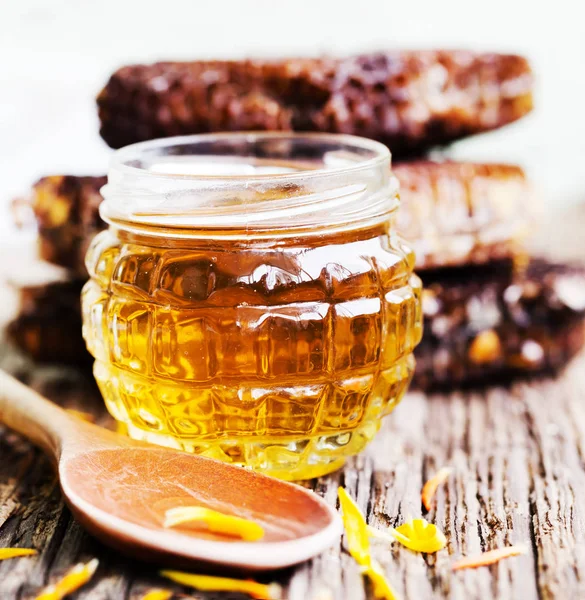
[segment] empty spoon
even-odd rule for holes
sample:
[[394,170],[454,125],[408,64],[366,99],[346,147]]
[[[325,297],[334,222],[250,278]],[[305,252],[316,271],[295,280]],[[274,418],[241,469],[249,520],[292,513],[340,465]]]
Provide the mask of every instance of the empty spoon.
[[[0,370],[0,421],[43,449],[56,462],[63,496],[74,515],[87,530],[106,544],[143,559],[182,562],[193,560],[252,570],[274,569],[293,565],[315,556],[336,542],[342,532],[338,513],[316,494],[299,486],[214,460],[132,440],[73,416]],[[168,529],[163,526],[166,511],[177,506],[200,506],[255,521],[265,529],[261,541],[247,542],[198,529]]]

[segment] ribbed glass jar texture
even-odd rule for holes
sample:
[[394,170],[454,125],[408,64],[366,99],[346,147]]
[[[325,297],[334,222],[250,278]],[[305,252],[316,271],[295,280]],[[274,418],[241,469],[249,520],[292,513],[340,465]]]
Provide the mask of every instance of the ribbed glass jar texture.
[[396,179],[391,175],[389,150],[375,142],[347,136],[237,133],[158,140],[130,146],[114,154],[100,214],[111,226],[93,240],[86,259],[90,278],[82,293],[85,341],[95,359],[94,372],[109,411],[133,437],[249,467],[286,479],[305,479],[339,468],[346,458],[361,451],[377,432],[382,417],[391,411],[404,394],[414,369],[412,352],[421,337],[420,281],[412,272],[415,257],[393,231],[394,214],[398,204]]

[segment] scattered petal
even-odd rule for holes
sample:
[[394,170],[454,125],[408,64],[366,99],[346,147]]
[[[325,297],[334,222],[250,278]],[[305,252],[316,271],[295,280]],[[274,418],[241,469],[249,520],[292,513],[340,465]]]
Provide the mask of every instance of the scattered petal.
[[256,522],[246,519],[226,514],[200,506],[180,506],[166,511],[165,516],[164,527],[173,527],[187,523],[202,522],[207,526],[208,530],[214,532],[241,538],[246,541],[256,541],[260,539],[264,536],[264,529]]
[[447,543],[446,537],[443,533],[436,525],[429,523],[423,518],[411,520],[398,527],[392,532],[397,541],[409,549],[417,552],[434,553],[444,548]]
[[376,538],[388,542],[392,543],[398,541],[404,545],[410,544],[410,539],[406,536],[400,533],[395,529],[390,527],[385,531],[376,529],[368,525],[368,535],[372,538]]
[[359,565],[368,566],[371,562],[370,547],[367,524],[359,508],[352,498],[349,496],[344,488],[338,487],[338,495],[342,512],[342,518],[347,539],[347,543],[349,552]]
[[361,568],[362,574],[370,578],[375,598],[386,600],[398,600],[380,565],[371,558],[369,535],[372,528],[369,528],[358,506],[342,487],[338,487],[338,494],[347,541],[348,549],[351,555]]
[[431,509],[432,501],[438,487],[445,482],[452,473],[452,469],[448,467],[443,467],[435,475],[424,484],[421,496],[422,504],[428,512]]
[[189,573],[169,570],[165,570],[160,572],[162,576],[183,585],[195,588],[200,591],[231,591],[245,593],[257,600],[281,600],[282,596],[282,589],[277,583],[263,584],[250,580],[243,580],[212,576],[191,574]]
[[479,555],[461,558],[453,563],[451,567],[453,571],[471,568],[476,568],[484,566],[488,566],[496,563],[503,559],[528,553],[527,552],[527,546],[520,544],[485,552]]
[[368,533],[369,537],[381,540],[387,542],[392,543],[397,541],[395,536],[396,530],[392,528],[388,528],[388,530],[383,530],[377,529],[371,526],[368,526]]
[[77,590],[90,581],[96,570],[99,564],[97,559],[93,559],[86,564],[80,563],[76,565],[65,574],[59,581],[52,585],[47,586],[35,600],[61,600],[68,595]]
[[366,570],[366,574],[370,579],[372,583],[372,590],[376,599],[391,600],[397,600],[396,594],[387,580],[380,564],[373,560],[372,561],[370,567]]
[[95,418],[93,414],[75,409],[66,409],[66,412],[80,419],[88,422],[93,423],[95,422]]
[[390,527],[386,530],[380,530],[368,525],[368,534],[371,538],[375,538],[391,543],[396,541],[415,552],[434,553],[444,548],[447,542],[446,538],[442,532],[433,524],[428,523],[425,519],[412,519],[396,529]]
[[153,589],[142,596],[141,600],[170,600],[173,594],[174,593],[168,590],[158,589]]
[[28,556],[37,554],[37,550],[25,548],[0,548],[0,560],[4,560],[17,557]]

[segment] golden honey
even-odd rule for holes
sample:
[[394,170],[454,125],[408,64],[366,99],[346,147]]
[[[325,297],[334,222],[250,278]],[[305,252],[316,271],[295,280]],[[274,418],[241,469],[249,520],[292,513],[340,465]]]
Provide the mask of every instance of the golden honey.
[[[307,479],[336,469],[347,457],[358,453],[376,434],[382,417],[392,410],[407,388],[413,369],[412,351],[421,337],[420,282],[412,272],[414,257],[391,230],[396,203],[383,198],[389,175],[388,161],[369,170],[388,172],[372,178],[382,195],[374,210],[348,196],[369,186],[357,186],[343,169],[314,170],[304,182],[308,158],[297,172],[288,167],[283,176],[295,185],[283,185],[282,174],[270,190],[271,174],[252,177],[252,191],[245,175],[219,175],[203,181],[204,206],[192,207],[200,197],[197,174],[181,182],[180,199],[166,211],[137,204],[115,211],[116,189],[106,189],[104,216],[112,226],[96,237],[86,257],[90,278],[83,291],[84,336],[95,361],[94,373],[111,414],[126,427],[130,436],[246,466],[286,479]],[[165,174],[139,176],[141,185],[165,190],[173,176]],[[322,196],[342,198],[340,219],[330,207],[320,215],[319,203]],[[290,139],[294,135],[256,134],[263,138]],[[332,145],[340,144],[336,136],[314,136],[328,139]],[[329,182],[325,193],[315,172]],[[287,202],[266,216],[284,195]],[[318,193],[307,214],[302,207]],[[349,138],[340,135],[347,153]],[[312,144],[322,141],[306,135]],[[237,221],[243,213],[246,226]]]

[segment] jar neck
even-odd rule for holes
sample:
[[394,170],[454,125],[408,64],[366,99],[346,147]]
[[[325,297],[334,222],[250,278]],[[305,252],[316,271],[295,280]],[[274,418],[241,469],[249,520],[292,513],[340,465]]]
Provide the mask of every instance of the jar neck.
[[105,199],[100,210],[102,218],[116,228],[152,236],[245,239],[289,238],[365,228],[387,221],[398,206],[398,183],[390,170],[390,155],[386,148],[375,142],[344,136],[280,134],[259,133],[210,136],[196,136],[151,142],[124,149],[113,163],[108,176],[108,184],[101,190]]

